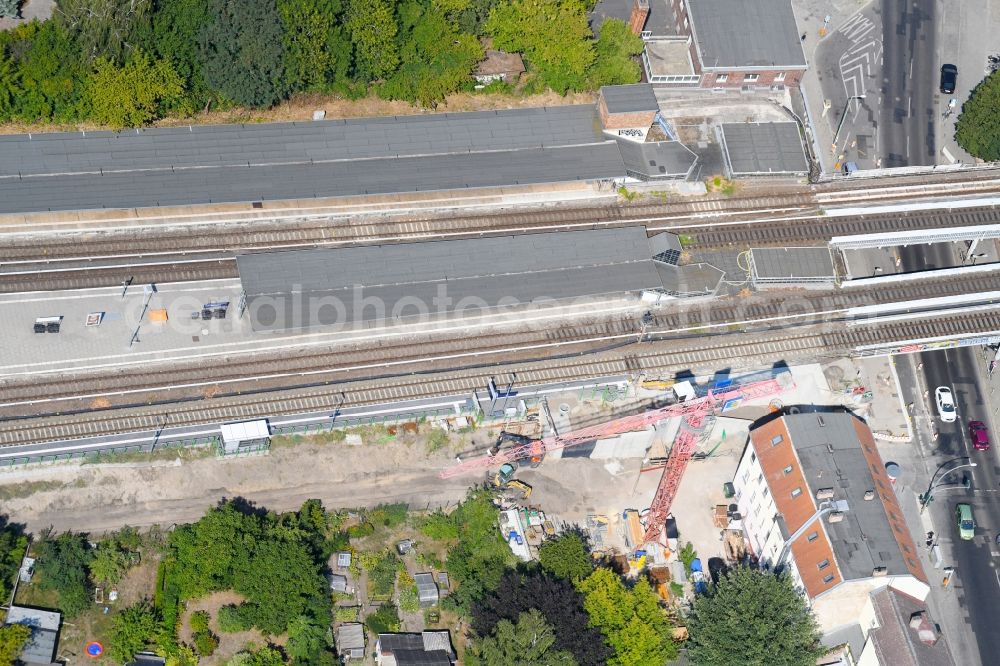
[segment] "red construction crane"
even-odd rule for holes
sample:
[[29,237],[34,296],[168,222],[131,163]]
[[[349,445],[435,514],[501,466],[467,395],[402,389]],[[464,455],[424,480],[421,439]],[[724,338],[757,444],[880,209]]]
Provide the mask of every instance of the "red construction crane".
[[684,417],[667,459],[665,468],[650,508],[645,539],[647,543],[658,539],[661,533],[681,479],[693,453],[709,428],[711,416],[719,409],[731,408],[734,403],[773,396],[786,390],[792,385],[790,373],[783,373],[775,378],[733,387],[720,392],[710,390],[707,395],[680,403],[576,430],[561,436],[555,436],[500,451],[495,455],[489,455],[463,462],[441,472],[441,478],[449,478],[468,472],[530,457],[534,457],[575,445],[641,429],[669,418]]

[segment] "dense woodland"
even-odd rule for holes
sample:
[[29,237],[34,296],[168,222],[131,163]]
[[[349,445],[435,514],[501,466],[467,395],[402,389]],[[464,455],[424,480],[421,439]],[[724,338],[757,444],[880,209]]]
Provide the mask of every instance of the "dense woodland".
[[[549,88],[561,94],[639,80],[638,56],[643,44],[618,20],[606,23],[598,39],[591,33],[587,14],[594,0],[239,0],[59,0],[52,20],[31,22],[0,34],[0,122],[72,124],[86,122],[119,128],[145,125],[167,114],[188,116],[210,107],[269,107],[297,93],[322,93],[354,98],[372,94],[388,100],[404,100],[431,107],[451,93],[474,88],[471,73],[484,56],[484,43],[503,50],[522,53],[529,71],[517,92],[532,93]],[[506,84],[497,82],[489,90],[505,90]]]

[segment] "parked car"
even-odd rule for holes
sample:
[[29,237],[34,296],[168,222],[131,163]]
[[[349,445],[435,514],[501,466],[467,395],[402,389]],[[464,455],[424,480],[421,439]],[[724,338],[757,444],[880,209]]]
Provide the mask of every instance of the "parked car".
[[957,83],[957,76],[958,68],[953,64],[944,64],[941,69],[940,86],[940,92],[944,94],[950,94],[954,93]]
[[935,399],[938,412],[940,419],[944,422],[955,422],[957,415],[953,393],[950,388],[944,386],[940,386],[935,389]]
[[956,508],[956,513],[960,538],[964,540],[970,540],[974,538],[975,534],[975,524],[972,512],[971,505],[964,503],[959,503]]
[[985,451],[990,449],[988,429],[984,423],[980,421],[971,421],[968,425],[969,437],[973,444],[975,450],[980,450]]

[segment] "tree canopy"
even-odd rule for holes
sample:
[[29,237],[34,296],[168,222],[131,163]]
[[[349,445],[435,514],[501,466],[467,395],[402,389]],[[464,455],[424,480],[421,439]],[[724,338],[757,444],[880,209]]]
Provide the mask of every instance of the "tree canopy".
[[[605,20],[597,40],[587,23],[591,0],[199,0],[58,0],[58,10],[52,20],[29,22],[0,33],[0,122],[93,122],[113,128],[147,125],[167,114],[187,115],[212,107],[268,107],[301,92],[333,93],[353,97],[371,93],[388,100],[404,100],[431,108],[456,91],[475,89],[472,73],[484,55],[484,43],[524,55],[528,70],[521,90],[531,93],[547,86],[560,93],[639,81],[642,43],[620,20]],[[9,12],[12,0],[0,0],[0,13]]]
[[37,559],[36,570],[39,579],[38,583],[39,589],[56,591],[59,596],[59,608],[69,617],[73,617],[92,603],[92,589],[89,577],[89,566],[93,557],[85,534],[68,532],[56,536],[44,535],[34,550]]
[[493,8],[485,27],[497,47],[506,51],[522,52],[530,65],[536,69],[544,84],[561,94],[571,90],[580,90],[585,87],[587,71],[595,59],[593,36],[588,23],[585,4],[580,0],[506,0]]
[[0,626],[0,664],[14,664],[22,649],[30,636],[31,630],[27,625],[21,624],[12,624]]
[[580,666],[594,666],[606,664],[611,654],[600,632],[591,626],[591,620],[583,606],[583,598],[570,581],[549,575],[536,569],[522,572],[509,570],[503,574],[495,588],[474,604],[472,610],[471,627],[478,636],[485,637],[492,635],[501,621],[517,623],[521,614],[533,610],[539,611],[554,632],[555,640],[553,646],[556,651],[569,651]]
[[617,574],[610,570],[601,568],[596,570],[577,586],[584,595],[584,607],[589,615],[591,623],[603,633],[615,654],[607,663],[612,666],[658,666],[677,657],[678,649],[671,636],[671,626],[663,610],[659,606],[657,597],[646,579],[642,578],[630,589],[626,588]]
[[299,663],[327,664],[331,648],[325,637],[332,618],[332,601],[322,570],[329,552],[326,547],[328,526],[323,516],[322,505],[311,499],[297,512],[280,516],[260,511],[238,501],[223,502],[196,523],[177,527],[170,536],[170,578],[177,585],[179,601],[195,598],[213,591],[234,589],[247,599],[234,612],[243,626],[254,626],[266,635],[289,634],[289,650]]
[[272,105],[286,96],[291,87],[285,75],[283,58],[282,25],[275,0],[246,0],[236,3],[229,0],[210,0],[208,4],[208,21],[200,33],[200,47],[205,81],[226,98],[240,105],[252,107],[264,107]]
[[688,652],[692,662],[698,666],[727,666],[736,662],[752,666],[812,666],[823,652],[820,646],[817,625],[803,598],[797,593],[788,577],[745,567],[739,567],[722,576],[717,585],[710,589],[708,594],[698,596],[688,623],[689,634]]
[[961,147],[975,157],[989,161],[1000,161],[1000,99],[1000,71],[992,73],[973,90],[968,101],[962,106],[962,111],[956,123],[955,139]]
[[471,666],[572,666],[576,663],[569,651],[554,649],[555,639],[554,632],[537,608],[519,614],[516,624],[505,619],[498,623],[493,634],[483,639],[467,654],[466,661]]
[[137,653],[143,650],[154,637],[157,630],[157,618],[153,607],[147,603],[140,603],[126,608],[119,612],[113,617],[109,637],[109,653],[112,658],[122,663],[128,662]]
[[593,572],[593,562],[582,537],[577,532],[566,532],[554,538],[549,539],[543,542],[539,550],[539,560],[542,568],[549,573],[557,577],[575,581],[585,578]]

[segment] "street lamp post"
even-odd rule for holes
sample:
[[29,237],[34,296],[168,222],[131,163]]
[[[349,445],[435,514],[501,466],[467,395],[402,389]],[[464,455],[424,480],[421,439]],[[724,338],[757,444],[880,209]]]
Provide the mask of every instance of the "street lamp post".
[[922,514],[932,499],[933,491],[942,484],[935,485],[935,481],[943,478],[954,471],[967,467],[977,467],[977,462],[967,462],[945,469],[949,465],[954,462],[970,459],[967,457],[959,457],[947,461],[941,464],[932,476],[925,493],[920,496],[920,512]]
[[845,121],[849,106],[851,101],[856,100],[863,100],[866,96],[864,94],[860,95],[849,96],[845,103],[845,107],[833,139],[832,146],[833,153],[836,153],[839,134]]

